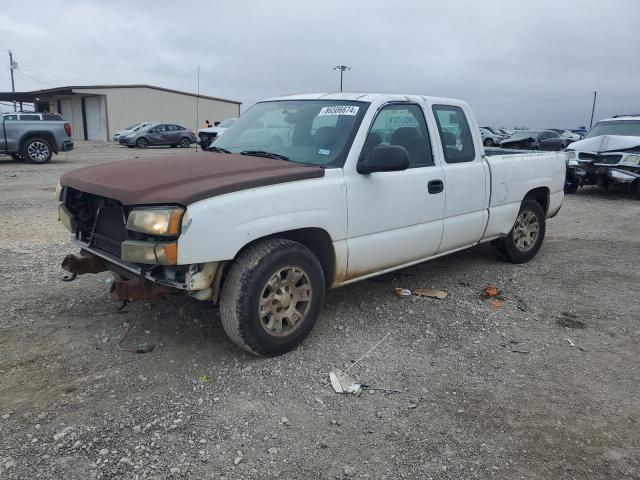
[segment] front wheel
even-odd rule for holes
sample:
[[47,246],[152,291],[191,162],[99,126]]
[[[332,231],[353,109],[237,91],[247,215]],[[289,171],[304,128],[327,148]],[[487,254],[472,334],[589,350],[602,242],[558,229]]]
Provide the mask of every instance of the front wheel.
[[538,202],[530,199],[525,199],[522,204],[514,225],[508,235],[502,239],[494,240],[492,243],[494,250],[500,258],[514,263],[525,263],[532,259],[538,252],[541,247],[544,238],[546,226],[544,211]]
[[220,312],[223,328],[231,340],[242,349],[259,356],[273,356],[282,354],[296,347],[310,333],[318,318],[324,298],[325,282],[323,270],[316,256],[303,244],[283,239],[273,239],[260,242],[246,249],[234,262],[224,283],[221,294]]
[[42,164],[49,162],[52,157],[52,148],[48,141],[41,138],[30,138],[24,144],[20,156],[25,159],[33,163]]

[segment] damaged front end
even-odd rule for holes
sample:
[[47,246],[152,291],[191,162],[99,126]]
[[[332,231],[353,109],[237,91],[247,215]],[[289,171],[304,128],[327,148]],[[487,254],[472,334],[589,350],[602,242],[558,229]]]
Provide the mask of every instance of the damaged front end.
[[178,265],[178,238],[187,224],[185,209],[180,206],[145,206],[127,207],[114,200],[83,192],[67,187],[58,189],[59,213],[60,222],[74,235],[74,240],[81,248],[79,255],[69,255],[62,261],[62,268],[74,276],[109,271],[116,275],[111,285],[111,297],[121,301],[148,301],[167,298],[170,294],[182,292],[200,300],[217,300],[224,262],[212,262],[200,264]]

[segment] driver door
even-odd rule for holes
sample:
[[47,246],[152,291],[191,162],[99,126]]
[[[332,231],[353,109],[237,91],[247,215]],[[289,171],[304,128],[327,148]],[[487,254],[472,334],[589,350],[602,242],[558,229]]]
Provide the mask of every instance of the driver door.
[[349,173],[347,178],[348,232],[348,261],[347,278],[352,279],[372,273],[425,259],[435,254],[439,247],[443,229],[444,201],[442,168],[434,162],[432,143],[422,107],[415,103],[391,103],[380,108],[368,134],[360,156],[360,161],[367,157],[375,146],[382,144],[399,145],[408,150],[410,166],[407,170],[359,174],[355,171]]
[[167,142],[164,137],[166,133],[166,125],[158,125],[152,129],[149,133],[149,139],[150,143],[154,145],[159,145]]

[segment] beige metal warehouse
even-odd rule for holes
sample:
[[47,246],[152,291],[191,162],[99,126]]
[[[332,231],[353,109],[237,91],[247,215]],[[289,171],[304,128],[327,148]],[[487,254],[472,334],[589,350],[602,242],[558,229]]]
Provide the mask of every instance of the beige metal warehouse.
[[[105,141],[113,137],[114,133],[138,122],[153,121],[177,124],[196,130],[204,121],[219,122],[231,117],[239,117],[241,102],[226,99],[174,90],[150,85],[89,85],[87,86],[72,86],[2,95],[14,95],[14,99],[33,103],[36,111],[58,112],[73,123],[73,139]],[[196,123],[196,102],[198,109],[198,120]]]

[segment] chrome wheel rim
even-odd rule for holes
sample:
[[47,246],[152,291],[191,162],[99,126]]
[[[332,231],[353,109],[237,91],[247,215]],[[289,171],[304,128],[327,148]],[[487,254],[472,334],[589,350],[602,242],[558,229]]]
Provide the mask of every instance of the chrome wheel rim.
[[297,329],[303,322],[309,310],[312,297],[312,287],[307,273],[300,266],[286,266],[273,273],[264,285],[259,302],[259,309],[258,313],[261,326],[269,334],[275,336],[287,336]]
[[146,148],[147,144],[147,143],[146,139],[142,138],[143,139],[139,139],[137,142],[138,147],[142,148]]
[[540,226],[538,219],[534,213],[528,209],[519,214],[515,222],[513,234],[514,242],[519,251],[525,252],[531,250],[534,246],[538,238]]
[[43,162],[48,158],[49,154],[49,149],[47,145],[43,142],[35,141],[28,146],[27,151],[29,158],[35,161],[39,162]]

